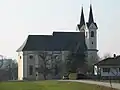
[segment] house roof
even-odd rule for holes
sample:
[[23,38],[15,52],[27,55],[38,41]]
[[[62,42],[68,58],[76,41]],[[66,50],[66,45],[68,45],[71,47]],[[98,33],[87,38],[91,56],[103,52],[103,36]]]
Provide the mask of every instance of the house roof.
[[118,66],[119,65],[120,67],[120,56],[116,56],[118,57],[113,58],[115,57],[109,58],[107,58],[103,60],[98,62],[99,63],[97,63],[93,65],[102,66]]
[[83,32],[53,32],[53,35],[29,35],[28,37],[22,45],[17,51],[17,52],[24,51],[66,51],[75,50],[77,42],[78,43],[80,43],[81,50],[85,50],[86,48],[85,40],[85,36]]

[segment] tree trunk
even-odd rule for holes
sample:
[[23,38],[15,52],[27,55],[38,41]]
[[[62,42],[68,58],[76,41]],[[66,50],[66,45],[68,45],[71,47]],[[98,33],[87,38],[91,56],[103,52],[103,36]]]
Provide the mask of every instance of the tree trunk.
[[42,75],[44,76],[44,80],[47,80],[46,75],[47,74]]

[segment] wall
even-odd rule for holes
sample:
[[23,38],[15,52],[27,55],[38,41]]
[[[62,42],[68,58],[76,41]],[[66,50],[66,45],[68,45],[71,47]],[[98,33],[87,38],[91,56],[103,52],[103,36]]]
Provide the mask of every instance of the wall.
[[98,62],[99,57],[98,59],[97,51],[88,51],[88,59],[87,57],[88,64],[92,65],[96,63],[97,60]]
[[[86,42],[88,50],[89,48],[88,53],[88,62],[89,64],[93,64],[96,63],[97,58],[98,60],[97,49],[97,30],[96,26],[92,23],[89,28],[86,28],[86,33],[85,31],[86,38]],[[95,32],[94,33],[94,37],[91,37],[91,31]]]
[[[35,79],[36,78],[36,74],[35,69],[39,66],[38,57],[37,53],[34,51],[25,51],[23,52],[24,54],[23,58],[24,56],[24,64],[23,62],[24,68],[24,73],[23,77],[29,79]],[[30,73],[29,68],[30,65],[34,66],[33,67],[33,74],[32,75],[28,74]],[[32,56],[32,58],[29,57]]]
[[[86,31],[87,33],[87,38],[86,36],[87,42],[88,49],[97,49],[97,30],[96,26],[92,23],[89,28],[88,27]],[[91,31],[95,32],[94,33],[94,37],[91,37]],[[92,43],[93,41],[93,45]]]
[[98,75],[98,70],[97,66],[94,66],[94,75]]
[[120,66],[119,68],[117,67],[111,68],[113,67],[108,67],[106,68],[110,68],[110,72],[109,73],[107,72],[103,72],[103,68],[104,68],[106,67],[102,67],[101,70],[101,76],[120,76],[120,71],[119,70]]
[[[24,78],[32,79],[36,79],[36,72],[37,74],[36,69],[37,68],[41,65],[43,64],[41,63],[43,63],[41,58],[39,56],[38,58],[38,53],[42,53],[42,51],[24,51],[23,53],[21,52],[18,53],[18,66],[19,66],[18,70],[18,74],[19,80],[22,80]],[[53,51],[47,51],[49,54],[54,53],[54,55],[58,55],[58,58],[62,60],[62,64],[61,62],[62,67],[61,68],[62,72],[66,71],[65,70],[64,63],[66,58],[68,54],[68,51],[57,51],[51,52]],[[33,67],[33,75],[29,75],[29,65],[32,65]],[[44,79],[42,75],[42,74],[39,73],[37,79]],[[30,55],[34,56],[32,57],[34,58],[30,59]],[[53,76],[49,75],[49,79],[50,78]],[[20,60],[20,55],[22,57]],[[60,74],[63,75],[63,73]]]
[[[23,52],[19,52],[18,55],[18,80],[22,80],[23,76]],[[21,57],[21,58],[20,59],[20,57]]]

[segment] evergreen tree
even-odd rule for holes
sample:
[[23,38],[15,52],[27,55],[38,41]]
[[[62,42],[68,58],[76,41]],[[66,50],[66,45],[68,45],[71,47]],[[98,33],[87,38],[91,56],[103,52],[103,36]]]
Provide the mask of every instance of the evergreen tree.
[[66,61],[66,68],[68,72],[70,72],[75,73],[78,68],[81,68],[83,71],[85,69],[86,63],[86,55],[83,51],[82,53],[69,53],[68,58]]

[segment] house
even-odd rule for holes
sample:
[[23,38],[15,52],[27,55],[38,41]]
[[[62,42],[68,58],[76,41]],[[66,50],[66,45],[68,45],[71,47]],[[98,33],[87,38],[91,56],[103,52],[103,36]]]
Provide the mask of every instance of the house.
[[99,75],[104,79],[108,79],[110,77],[114,79],[115,78],[120,77],[120,56],[113,56],[115,57],[110,57],[98,62],[99,63],[94,64],[94,73],[95,75]]
[[[63,63],[59,63],[61,66],[61,71],[59,74],[61,77],[65,71],[65,68],[64,63],[69,53],[72,52],[79,52],[83,53],[87,52],[88,54],[88,58],[91,60],[95,58],[96,58],[98,50],[97,49],[97,30],[98,28],[96,23],[94,22],[92,10],[92,5],[90,5],[90,8],[89,19],[87,23],[85,23],[84,15],[83,11],[83,7],[82,6],[81,13],[80,22],[77,26],[77,28],[78,32],[53,32],[53,34],[51,35],[29,35],[28,37],[21,47],[17,50],[18,54],[18,78],[19,80],[23,80],[24,78],[35,79],[43,79],[43,75],[39,72],[38,73],[38,68],[42,66],[44,63],[43,58],[42,58],[38,56],[44,55],[42,56],[47,55],[47,59],[48,59],[52,60],[49,62],[53,61],[53,59],[57,60],[61,60]],[[49,79],[51,79],[53,75],[52,76],[51,74],[46,77]],[[48,64],[48,68],[50,68],[53,66],[49,65]],[[84,51],[86,52],[83,52]],[[52,58],[53,57],[55,58]]]

